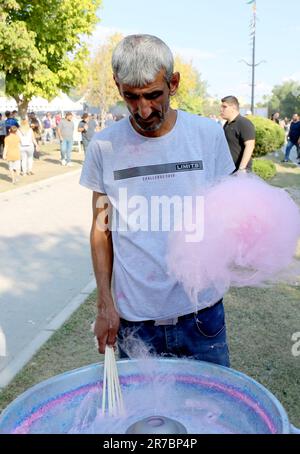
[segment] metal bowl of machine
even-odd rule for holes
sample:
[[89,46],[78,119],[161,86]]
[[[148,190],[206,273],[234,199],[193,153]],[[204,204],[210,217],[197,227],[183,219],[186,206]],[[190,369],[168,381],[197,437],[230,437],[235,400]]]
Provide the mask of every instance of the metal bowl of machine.
[[125,413],[113,417],[101,413],[103,364],[94,364],[59,375],[35,385],[22,394],[7,407],[0,417],[0,433],[29,434],[89,433],[106,434],[168,433],[180,434],[223,433],[246,434],[278,434],[299,433],[298,429],[292,426],[284,409],[274,395],[261,385],[249,377],[234,370],[204,362],[181,359],[155,359],[122,360],[118,362],[118,370],[125,406]]

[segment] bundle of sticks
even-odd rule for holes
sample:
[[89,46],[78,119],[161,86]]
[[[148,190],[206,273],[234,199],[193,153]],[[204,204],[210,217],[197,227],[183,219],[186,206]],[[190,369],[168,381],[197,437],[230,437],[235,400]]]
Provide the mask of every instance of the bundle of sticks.
[[121,416],[124,412],[124,405],[123,398],[120,385],[116,362],[115,355],[113,347],[106,346],[105,352],[104,365],[103,391],[102,398],[102,414],[104,415],[108,413],[109,416]]

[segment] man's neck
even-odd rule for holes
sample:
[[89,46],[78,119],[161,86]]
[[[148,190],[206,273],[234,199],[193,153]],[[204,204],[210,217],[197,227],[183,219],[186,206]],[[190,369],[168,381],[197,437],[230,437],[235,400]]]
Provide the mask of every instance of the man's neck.
[[235,114],[226,121],[229,123],[233,122],[239,115],[239,112]]

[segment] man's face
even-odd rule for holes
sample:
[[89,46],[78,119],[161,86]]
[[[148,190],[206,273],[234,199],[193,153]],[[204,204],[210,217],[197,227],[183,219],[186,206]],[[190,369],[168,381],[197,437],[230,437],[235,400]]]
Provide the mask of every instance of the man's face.
[[174,95],[177,90],[179,82],[179,74],[175,72],[169,85],[165,78],[165,71],[161,70],[158,74],[154,81],[147,85],[141,88],[134,88],[126,84],[116,82],[120,93],[126,103],[135,125],[137,129],[145,134],[160,130],[165,121],[169,109],[170,101],[170,95]]
[[294,114],[292,118],[293,123],[294,122],[298,122],[299,118],[298,114]]
[[220,116],[225,120],[230,120],[233,116],[237,114],[238,112],[236,108],[233,104],[229,104],[225,102],[222,102],[220,110]]

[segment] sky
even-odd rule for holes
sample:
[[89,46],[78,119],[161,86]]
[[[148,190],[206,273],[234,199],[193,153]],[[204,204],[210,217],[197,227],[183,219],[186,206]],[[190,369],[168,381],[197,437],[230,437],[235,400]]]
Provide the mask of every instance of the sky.
[[[99,15],[101,21],[92,37],[93,45],[100,44],[110,35],[118,31],[125,35],[135,33],[148,33],[158,36],[166,42],[174,53],[178,53],[186,60],[192,62],[208,85],[208,92],[211,96],[220,98],[233,93],[243,102],[250,102],[251,94],[251,68],[240,60],[251,63],[252,49],[250,34],[250,27],[252,16],[252,6],[246,3],[250,0],[103,0]],[[256,62],[264,61],[256,67],[256,102],[261,100],[262,95],[270,93],[275,85],[291,79],[300,81],[300,0],[257,0],[257,5]]]

